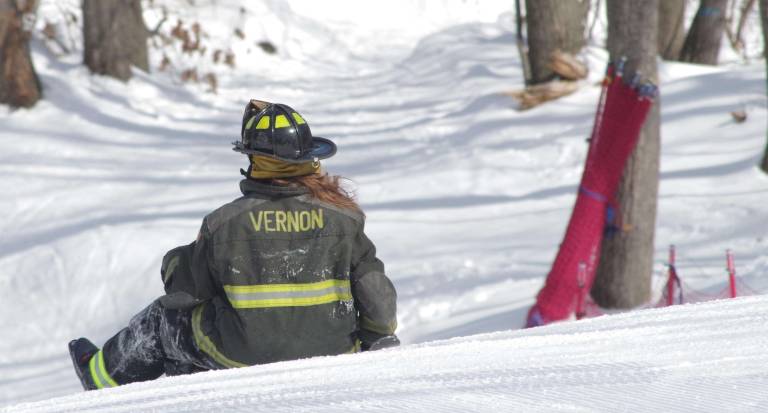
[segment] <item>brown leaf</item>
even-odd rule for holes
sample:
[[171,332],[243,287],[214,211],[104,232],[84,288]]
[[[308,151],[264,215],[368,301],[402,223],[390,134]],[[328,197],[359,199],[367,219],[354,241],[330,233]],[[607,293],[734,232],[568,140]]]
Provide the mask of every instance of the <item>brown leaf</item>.
[[729,112],[736,123],[741,123],[745,122],[747,118],[747,114],[746,111],[742,110],[739,110],[735,111]]

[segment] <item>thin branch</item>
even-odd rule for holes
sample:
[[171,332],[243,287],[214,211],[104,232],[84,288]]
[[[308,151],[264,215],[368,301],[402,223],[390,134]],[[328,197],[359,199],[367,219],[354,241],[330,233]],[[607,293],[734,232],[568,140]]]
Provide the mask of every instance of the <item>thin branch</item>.
[[158,22],[154,29],[151,30],[147,29],[148,33],[149,36],[152,37],[158,35],[162,25],[167,21],[167,15],[164,15],[162,19]]

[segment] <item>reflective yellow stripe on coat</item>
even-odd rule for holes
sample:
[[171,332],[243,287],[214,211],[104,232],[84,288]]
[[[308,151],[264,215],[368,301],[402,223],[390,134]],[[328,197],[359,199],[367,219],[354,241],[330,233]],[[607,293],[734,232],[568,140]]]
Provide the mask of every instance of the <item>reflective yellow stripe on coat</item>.
[[192,326],[195,343],[199,349],[208,355],[219,364],[228,368],[232,368],[247,367],[247,365],[230,359],[223,355],[217,348],[210,338],[203,333],[201,324],[202,314],[206,304],[204,303],[199,305],[193,310],[192,317]]
[[224,289],[231,304],[235,309],[258,308],[291,307],[320,305],[334,302],[352,300],[350,280],[338,280],[334,279],[314,283],[294,284],[269,284],[238,286],[225,285]]

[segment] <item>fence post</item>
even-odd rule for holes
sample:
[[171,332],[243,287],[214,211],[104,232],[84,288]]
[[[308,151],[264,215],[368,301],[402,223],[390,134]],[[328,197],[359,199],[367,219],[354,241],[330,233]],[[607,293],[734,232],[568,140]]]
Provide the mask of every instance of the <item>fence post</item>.
[[586,313],[584,306],[585,297],[586,293],[584,289],[586,285],[586,264],[584,261],[580,261],[578,267],[577,280],[579,291],[577,296],[576,309],[576,319],[578,320],[583,319]]
[[729,248],[726,252],[727,268],[729,279],[729,289],[731,298],[735,298],[737,295],[735,273],[735,268],[734,257],[732,252]]
[[669,250],[669,267],[668,271],[667,292],[667,306],[674,305],[675,281],[676,276],[675,271],[675,267],[676,253],[674,245],[670,245]]

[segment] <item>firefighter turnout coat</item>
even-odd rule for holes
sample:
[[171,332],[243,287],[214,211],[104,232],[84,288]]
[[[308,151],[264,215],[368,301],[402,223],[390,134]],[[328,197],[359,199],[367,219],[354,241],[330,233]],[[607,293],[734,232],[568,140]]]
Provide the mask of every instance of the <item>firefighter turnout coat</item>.
[[396,294],[372,243],[364,233],[364,217],[360,213],[315,200],[304,187],[277,186],[246,179],[240,185],[243,196],[205,216],[196,241],[168,252],[164,258],[161,273],[167,294],[160,301],[167,308],[191,309],[194,341],[200,350],[222,367],[237,367],[324,355],[335,355],[360,350],[360,337],[376,337],[393,334],[396,327]]

